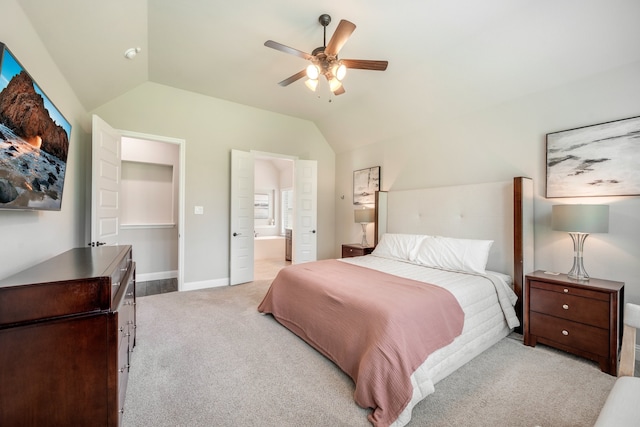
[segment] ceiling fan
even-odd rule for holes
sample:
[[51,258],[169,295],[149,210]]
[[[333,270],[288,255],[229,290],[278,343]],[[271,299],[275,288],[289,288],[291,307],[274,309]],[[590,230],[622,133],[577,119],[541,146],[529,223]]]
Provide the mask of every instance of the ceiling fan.
[[329,83],[330,89],[335,95],[343,94],[345,90],[342,84],[347,69],[357,69],[383,71],[387,69],[388,61],[347,59],[338,59],[338,53],[356,28],[355,24],[345,20],[341,20],[327,45],[326,40],[326,27],[331,23],[331,17],[327,14],[322,14],[318,19],[324,30],[323,46],[315,48],[311,54],[292,48],[271,40],[266,41],[264,45],[271,48],[306,59],[312,62],[306,68],[282,81],[277,84],[284,87],[306,76],[308,80],[304,83],[314,92],[318,85],[318,78],[324,75]]

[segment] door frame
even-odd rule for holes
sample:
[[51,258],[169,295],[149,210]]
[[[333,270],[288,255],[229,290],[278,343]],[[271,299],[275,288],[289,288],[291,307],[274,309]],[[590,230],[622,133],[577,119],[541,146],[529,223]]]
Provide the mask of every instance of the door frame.
[[179,169],[178,202],[178,278],[178,291],[184,291],[184,252],[185,230],[185,186],[186,140],[178,138],[168,137],[149,134],[123,130],[120,130],[121,136],[126,137],[144,140],[168,143],[179,145]]
[[[300,166],[299,161],[305,161],[296,156],[277,153],[254,150],[249,150],[250,153],[253,154],[254,158],[261,158],[265,159],[274,158],[278,159],[289,160],[293,162],[292,169],[293,176],[292,180],[296,203],[294,210],[294,233],[297,226],[296,221],[299,209],[297,205],[298,195],[295,193],[299,190],[296,188],[297,176],[300,172],[299,167]],[[296,237],[294,237],[293,241],[292,264],[304,262],[296,256]],[[314,230],[315,247],[314,256],[317,259],[317,235]],[[315,204],[316,216],[316,223],[317,221],[317,199]],[[314,224],[313,228],[317,228],[317,224]],[[316,186],[317,184],[317,174],[316,176]],[[253,261],[255,264],[255,255]],[[318,160],[310,160],[316,162]]]

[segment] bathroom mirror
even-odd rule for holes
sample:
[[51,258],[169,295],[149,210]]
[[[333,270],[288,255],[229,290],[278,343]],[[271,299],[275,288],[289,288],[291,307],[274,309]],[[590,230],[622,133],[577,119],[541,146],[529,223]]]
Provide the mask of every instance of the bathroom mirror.
[[275,227],[274,204],[274,190],[264,190],[260,189],[255,191],[254,196],[254,217],[255,227],[265,228],[266,227]]

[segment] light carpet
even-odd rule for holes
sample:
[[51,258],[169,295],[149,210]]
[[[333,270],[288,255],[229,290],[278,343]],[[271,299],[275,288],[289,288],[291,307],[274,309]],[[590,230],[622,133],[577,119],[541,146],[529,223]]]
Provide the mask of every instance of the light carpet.
[[[366,418],[368,411],[357,406],[353,399],[354,384],[331,362],[268,316],[257,313],[257,308],[271,281],[263,280],[237,286],[155,295],[137,299],[137,344],[133,353],[125,404],[124,427],[166,426],[371,426]],[[500,342],[436,385],[436,392],[415,406],[410,426],[457,426],[567,427],[592,426],[616,378],[600,372],[596,364],[540,345],[534,348],[524,346],[514,333]]]

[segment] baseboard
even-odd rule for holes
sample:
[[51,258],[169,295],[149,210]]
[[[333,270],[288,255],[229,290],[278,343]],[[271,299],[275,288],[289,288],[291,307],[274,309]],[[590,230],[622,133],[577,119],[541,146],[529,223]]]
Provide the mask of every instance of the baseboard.
[[207,280],[206,281],[188,282],[184,283],[180,291],[187,291],[217,287],[228,286],[230,282],[228,278],[221,278],[223,279]]
[[178,277],[178,270],[170,271],[139,274],[136,274],[136,282],[144,282],[156,280],[160,280],[176,278]]

